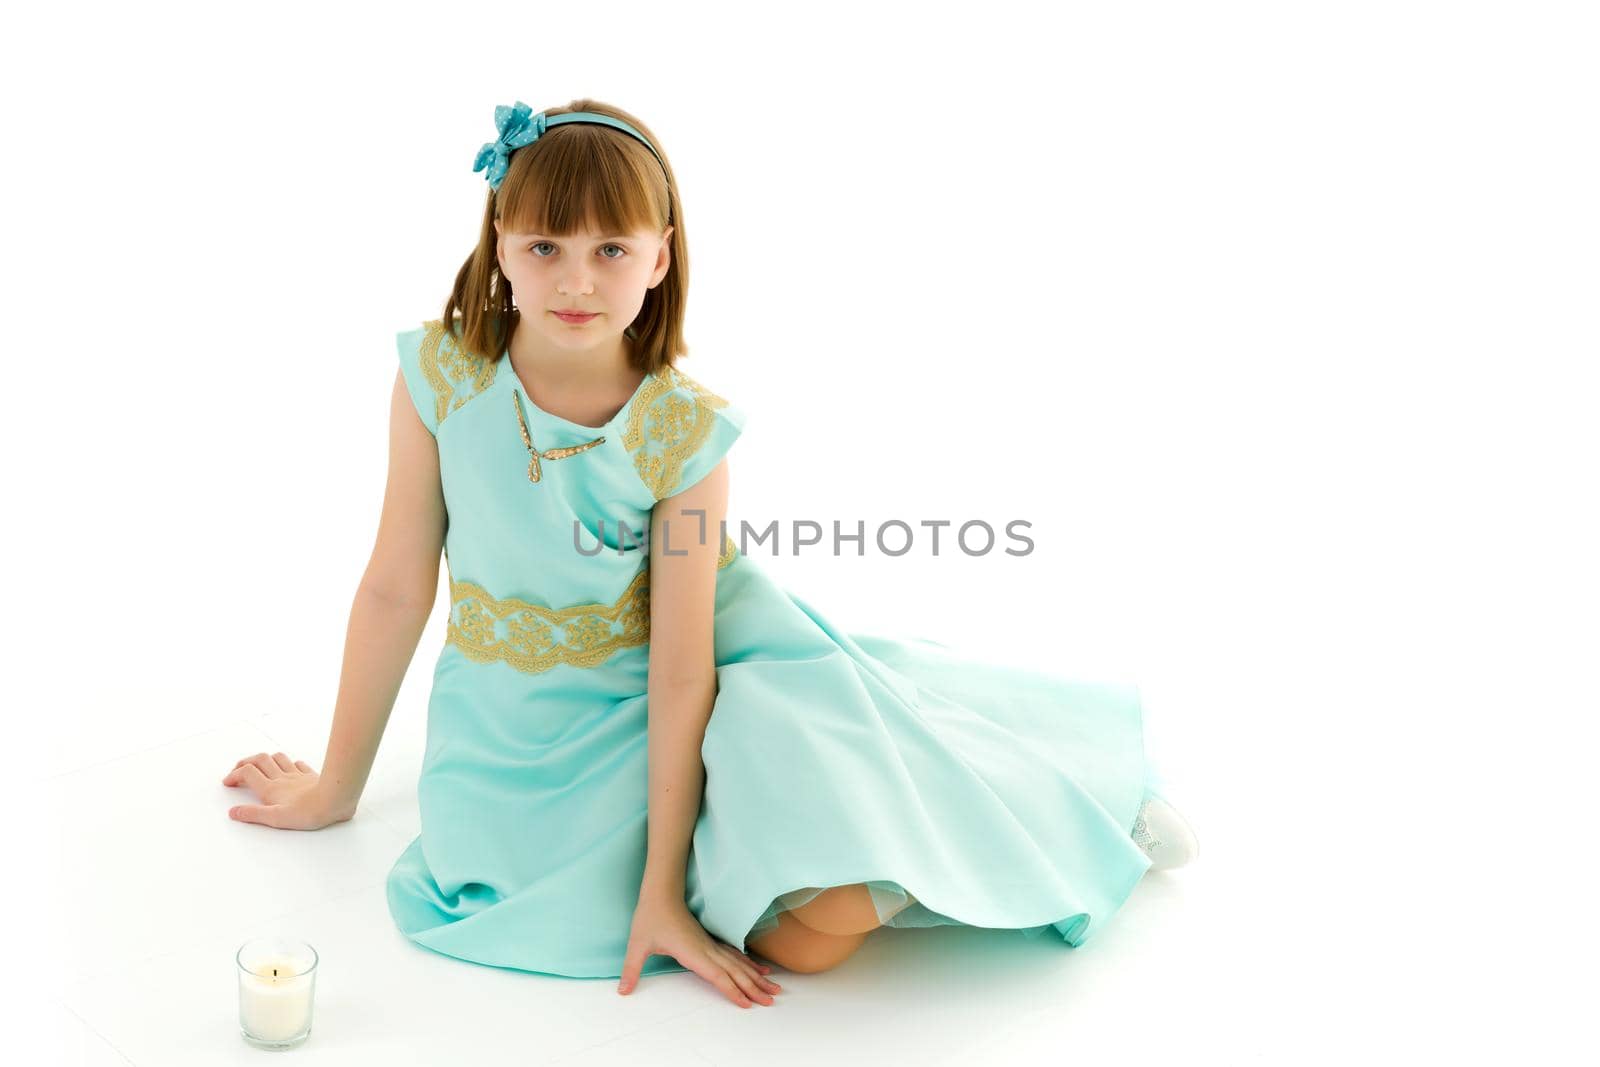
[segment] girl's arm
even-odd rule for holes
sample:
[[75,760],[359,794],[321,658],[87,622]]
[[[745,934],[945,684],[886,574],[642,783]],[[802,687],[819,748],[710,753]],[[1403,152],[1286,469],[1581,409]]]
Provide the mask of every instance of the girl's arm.
[[653,510],[650,539],[650,635],[648,677],[648,847],[641,896],[663,896],[681,903],[684,899],[686,863],[701,802],[704,779],[701,747],[717,690],[713,638],[714,602],[729,481],[725,459],[687,490],[657,502]]
[[413,406],[402,377],[397,373],[391,396],[388,478],[375,545],[352,605],[331,732],[318,789],[330,808],[353,814],[371,770],[388,718],[437,596],[442,548],[447,521],[436,444]]
[[262,803],[231,808],[230,818],[286,829],[313,830],[354,817],[392,707],[435,600],[447,517],[434,438],[411,401],[404,380],[398,373],[391,397],[388,480],[376,544],[351,608],[331,732],[322,773],[279,752],[241,759],[223,780],[225,786],[248,786],[257,792]]

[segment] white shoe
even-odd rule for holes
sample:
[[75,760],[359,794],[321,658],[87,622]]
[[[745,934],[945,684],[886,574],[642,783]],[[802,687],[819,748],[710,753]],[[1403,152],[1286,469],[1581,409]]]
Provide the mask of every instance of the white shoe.
[[1150,870],[1166,870],[1183,866],[1197,857],[1199,849],[1198,839],[1189,824],[1167,801],[1152,793],[1147,794],[1136,818],[1132,832],[1133,839],[1151,860]]

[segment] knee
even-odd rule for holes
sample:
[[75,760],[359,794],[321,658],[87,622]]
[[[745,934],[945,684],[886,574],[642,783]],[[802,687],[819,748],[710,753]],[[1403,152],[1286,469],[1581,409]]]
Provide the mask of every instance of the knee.
[[834,968],[850,957],[866,939],[870,931],[847,935],[834,935],[816,931],[798,921],[791,912],[778,914],[778,928],[750,941],[748,946],[763,957],[793,973],[817,973]]
[[852,955],[866,937],[865,933],[854,936],[838,936],[813,933],[813,937],[801,942],[787,946],[774,962],[794,973],[813,974],[828,971],[840,965]]
[[869,931],[882,925],[867,886],[863,882],[828,888],[807,903],[791,910],[794,917],[808,927],[820,933],[834,935],[851,935]]
[[772,961],[788,971],[801,974],[815,974],[830,970],[843,962],[844,957],[838,956],[822,947],[810,948],[799,948],[791,947],[778,954]]

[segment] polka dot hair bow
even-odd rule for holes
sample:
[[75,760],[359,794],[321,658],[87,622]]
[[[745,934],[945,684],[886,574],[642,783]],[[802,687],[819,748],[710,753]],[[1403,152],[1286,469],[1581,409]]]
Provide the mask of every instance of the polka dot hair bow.
[[628,134],[647,146],[660,162],[665,173],[665,162],[648,138],[630,124],[612,116],[591,112],[566,112],[549,117],[543,112],[533,113],[528,104],[518,101],[512,106],[496,105],[495,116],[498,133],[496,140],[483,144],[475,158],[473,172],[487,169],[486,178],[493,189],[497,191],[508,169],[511,152],[535,141],[551,126],[567,123],[581,123],[608,126]]
[[476,155],[473,171],[488,169],[486,177],[491,187],[498,189],[508,168],[511,152],[534,141],[546,131],[547,121],[544,112],[533,114],[528,104],[518,101],[512,106],[496,105],[495,116],[498,133],[496,140],[484,144]]

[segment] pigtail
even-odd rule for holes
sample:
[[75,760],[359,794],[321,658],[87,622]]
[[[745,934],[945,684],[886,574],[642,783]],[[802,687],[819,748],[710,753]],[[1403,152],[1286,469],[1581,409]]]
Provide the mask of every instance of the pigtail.
[[443,310],[443,323],[456,326],[461,350],[486,358],[498,358],[510,334],[513,309],[510,290],[501,277],[496,254],[495,214],[497,209],[497,194],[491,190],[487,199],[478,244],[459,269]]

